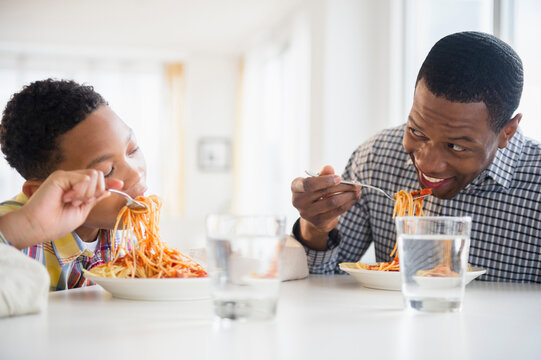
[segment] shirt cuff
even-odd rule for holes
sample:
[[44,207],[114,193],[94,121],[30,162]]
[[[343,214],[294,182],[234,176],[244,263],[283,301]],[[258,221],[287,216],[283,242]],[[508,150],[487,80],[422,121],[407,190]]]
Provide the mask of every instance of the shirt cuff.
[[332,274],[336,272],[337,266],[337,261],[339,249],[340,238],[340,234],[338,230],[334,229],[330,231],[327,241],[327,249],[322,251],[314,250],[304,245],[300,239],[300,219],[298,219],[293,226],[293,235],[303,246],[306,252],[309,271],[314,274]]

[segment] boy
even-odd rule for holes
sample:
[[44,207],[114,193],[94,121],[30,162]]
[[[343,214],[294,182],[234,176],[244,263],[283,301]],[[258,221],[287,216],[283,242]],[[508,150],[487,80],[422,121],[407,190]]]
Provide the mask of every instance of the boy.
[[[87,198],[96,202],[81,225],[64,233],[63,223],[73,221],[68,213],[50,222],[50,238],[31,242],[5,237],[14,246],[45,265],[51,278],[51,290],[59,290],[92,284],[82,275],[82,269],[89,269],[110,259],[110,231],[114,226],[119,211],[125,203],[124,199],[117,196],[99,197],[106,184],[110,187],[118,188],[134,197],[145,194],[146,167],[143,155],[138,146],[132,130],[110,109],[104,99],[90,87],[70,81],[48,79],[32,83],[13,96],[5,108],[0,126],[0,145],[6,159],[25,179],[21,193],[14,200],[0,204],[0,217],[23,206],[44,182],[47,177],[57,170],[65,171],[86,170],[91,179],[85,186]],[[98,188],[98,198],[88,195]],[[80,206],[79,200],[75,200],[72,206]]]

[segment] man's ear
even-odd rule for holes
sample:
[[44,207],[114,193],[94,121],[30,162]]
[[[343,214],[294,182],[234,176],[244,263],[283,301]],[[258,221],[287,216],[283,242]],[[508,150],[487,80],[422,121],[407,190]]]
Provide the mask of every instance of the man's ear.
[[518,128],[520,122],[522,118],[522,114],[518,113],[510,120],[506,124],[500,131],[498,138],[498,147],[504,149],[508,142],[515,134]]
[[35,180],[26,180],[23,186],[22,190],[25,195],[29,198],[33,195],[33,193],[37,191],[37,190],[41,185],[43,181]]

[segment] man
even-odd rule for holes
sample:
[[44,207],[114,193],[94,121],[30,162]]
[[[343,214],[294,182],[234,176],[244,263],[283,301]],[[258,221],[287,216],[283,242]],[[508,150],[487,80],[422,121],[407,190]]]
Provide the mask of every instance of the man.
[[[463,32],[446,36],[435,44],[422,65],[417,78],[413,105],[405,125],[383,131],[362,145],[353,153],[342,177],[377,186],[391,193],[404,189],[432,188],[433,195],[425,199],[424,209],[425,215],[444,216],[473,216],[469,264],[488,269],[482,279],[495,281],[541,282],[541,145],[521,135],[518,126],[523,115],[514,113],[519,103],[523,85],[523,70],[520,58],[508,45],[491,35],[475,32]],[[330,166],[325,166],[318,177],[295,179],[292,184],[293,203],[302,215],[292,231],[304,245],[308,256],[309,268],[312,273],[336,273],[340,262],[357,262],[374,241],[377,261],[388,261],[396,240],[395,228],[392,216],[394,203],[377,192],[365,189],[361,198],[360,187],[343,184]]]

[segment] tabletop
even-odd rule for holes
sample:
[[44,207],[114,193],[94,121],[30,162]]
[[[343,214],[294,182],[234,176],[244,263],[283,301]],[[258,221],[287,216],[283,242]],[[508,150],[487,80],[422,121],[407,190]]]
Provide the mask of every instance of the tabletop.
[[437,314],[405,310],[401,293],[394,291],[374,290],[362,287],[350,275],[312,276],[306,279],[281,283],[277,316],[273,321],[238,322],[214,318],[210,300],[163,302],[118,300],[98,286],[50,293],[47,310],[39,314],[0,319],[0,359],[159,359],[329,359],[343,358],[404,359],[539,359],[541,352],[541,284],[496,283],[475,281],[467,286],[462,312]]

